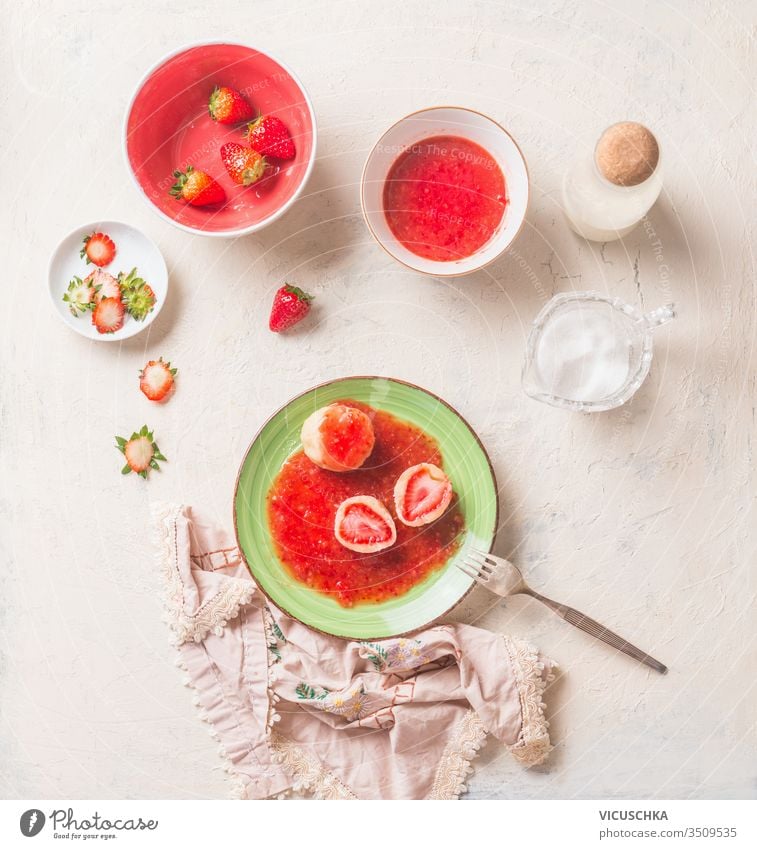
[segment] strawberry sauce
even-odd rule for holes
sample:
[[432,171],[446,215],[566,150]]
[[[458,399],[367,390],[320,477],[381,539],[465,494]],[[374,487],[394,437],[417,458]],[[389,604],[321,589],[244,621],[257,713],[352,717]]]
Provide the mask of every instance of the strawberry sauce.
[[497,163],[484,148],[464,138],[452,136],[435,136],[416,143],[402,153],[391,166],[384,185],[383,204],[387,222],[393,234],[407,249],[422,257],[437,261],[449,261],[469,257],[490,239],[502,220],[507,203],[505,179]]
[[[439,445],[422,430],[387,413],[353,401],[341,401],[366,412],[372,418],[376,439],[374,450],[361,469],[344,473],[326,471],[314,465],[300,450],[287,459],[268,492],[268,521],[278,557],[294,577],[316,590],[332,595],[343,607],[362,602],[378,602],[402,595],[446,562],[456,549],[464,526],[464,519],[456,499],[438,521],[424,527],[408,528],[397,519],[393,501],[393,491],[396,480],[405,469],[419,463],[428,462],[443,466]],[[334,522],[337,508],[342,501],[355,495],[371,495],[383,502],[395,520],[398,540],[392,547],[377,553],[361,554],[345,549],[334,536]]]

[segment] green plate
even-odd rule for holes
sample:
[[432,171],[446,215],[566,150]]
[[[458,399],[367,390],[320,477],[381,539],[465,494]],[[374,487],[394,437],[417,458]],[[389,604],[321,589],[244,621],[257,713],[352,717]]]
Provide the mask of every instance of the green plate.
[[[400,380],[377,377],[348,377],[317,386],[291,400],[266,422],[247,451],[238,475],[234,500],[234,519],[238,546],[258,586],[278,608],[316,630],[346,638],[365,640],[391,637],[418,630],[436,621],[458,603],[472,587],[472,581],[453,565],[472,547],[490,551],[498,524],[497,486],[489,458],[476,434],[456,411],[432,393]],[[318,408],[340,399],[351,399],[371,405],[417,426],[436,439],[441,448],[444,467],[459,498],[466,524],[465,536],[457,553],[442,567],[400,597],[379,603],[363,603],[347,609],[330,597],[311,589],[290,576],[277,557],[267,522],[266,496],[285,459],[300,448],[300,430],[305,418]]]

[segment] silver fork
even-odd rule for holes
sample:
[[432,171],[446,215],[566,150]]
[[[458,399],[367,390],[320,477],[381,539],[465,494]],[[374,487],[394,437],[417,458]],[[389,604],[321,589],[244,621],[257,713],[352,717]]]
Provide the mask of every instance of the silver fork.
[[475,549],[470,549],[463,563],[456,564],[461,571],[492,592],[503,597],[518,594],[525,594],[540,601],[569,623],[663,674],[667,672],[667,667],[604,626],[573,608],[554,601],[540,594],[529,587],[520,571],[515,565],[504,559]]

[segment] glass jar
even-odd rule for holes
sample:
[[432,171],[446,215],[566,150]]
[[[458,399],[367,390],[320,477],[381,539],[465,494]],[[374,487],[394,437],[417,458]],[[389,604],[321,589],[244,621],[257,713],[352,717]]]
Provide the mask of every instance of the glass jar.
[[[630,122],[621,122],[610,127],[603,133],[593,151],[580,157],[564,176],[562,190],[563,209],[568,223],[577,234],[591,241],[607,242],[620,238],[632,231],[657,200],[662,187],[662,162],[657,142],[651,132],[641,125]],[[649,145],[639,150],[639,143]]]

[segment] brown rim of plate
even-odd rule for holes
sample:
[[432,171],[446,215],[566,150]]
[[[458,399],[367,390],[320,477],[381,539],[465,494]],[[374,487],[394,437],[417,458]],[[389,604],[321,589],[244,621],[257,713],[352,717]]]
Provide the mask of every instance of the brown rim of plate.
[[390,125],[379,137],[369,151],[362,169],[360,183],[360,202],[362,214],[366,225],[375,241],[391,258],[412,271],[427,276],[447,279],[457,277],[464,277],[487,268],[499,259],[514,243],[522,231],[526,218],[525,212],[517,230],[508,244],[498,254],[488,261],[468,271],[452,273],[440,273],[422,270],[410,265],[391,252],[379,238],[371,225],[365,208],[364,197],[365,176],[368,164],[374,152],[385,136],[396,126],[408,119],[426,112],[442,109],[451,109],[463,111],[475,114],[491,122],[510,138],[522,159],[526,173],[526,212],[530,203],[530,174],[527,161],[519,145],[512,135],[498,122],[484,113],[468,107],[453,105],[439,105],[423,108],[407,114]]
[[[420,391],[437,400],[455,414],[465,425],[479,446],[487,462],[494,485],[496,496],[494,526],[492,530],[492,539],[487,553],[491,553],[498,533],[500,510],[496,475],[489,455],[481,440],[469,423],[454,407],[436,394],[411,382],[395,378],[376,375],[351,375],[322,382],[293,396],[269,416],[260,427],[251,441],[240,464],[235,483],[233,502],[233,521],[235,537],[240,556],[254,580],[255,574],[246,557],[239,540],[237,524],[236,507],[238,490],[241,474],[252,447],[271,420],[293,402],[305,395],[331,385],[351,380],[385,380],[404,385]],[[472,579],[469,587],[449,608],[430,621],[408,631],[378,637],[354,637],[349,635],[333,634],[306,623],[291,613],[274,600],[264,588],[256,580],[256,585],[270,603],[285,614],[310,629],[319,633],[348,641],[352,640],[391,639],[411,635],[434,625],[444,618],[464,600],[474,588],[476,581]]]

